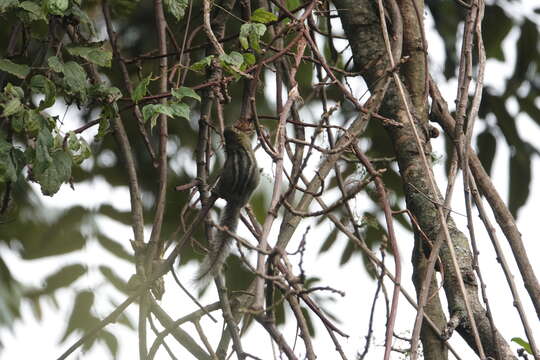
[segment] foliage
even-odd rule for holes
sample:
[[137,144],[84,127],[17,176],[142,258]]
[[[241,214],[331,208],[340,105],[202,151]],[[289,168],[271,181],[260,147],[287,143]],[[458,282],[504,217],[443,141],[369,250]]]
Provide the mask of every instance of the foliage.
[[[256,8],[248,17],[238,4],[228,13],[215,6],[213,16],[233,17],[222,37],[225,53],[220,54],[210,47],[199,16],[203,2],[192,2],[191,19],[186,17],[191,2],[183,0],[164,0],[170,32],[167,77],[167,93],[162,92],[158,51],[152,2],[129,0],[109,1],[117,38],[98,38],[106,29],[96,29],[94,22],[102,17],[101,5],[94,1],[83,2],[63,0],[32,1],[4,0],[0,2],[0,23],[3,29],[0,40],[3,51],[0,63],[0,189],[2,195],[0,229],[0,241],[26,260],[60,256],[76,252],[92,241],[121,261],[136,262],[137,255],[127,250],[126,241],[103,231],[95,219],[101,217],[132,226],[132,213],[104,203],[96,209],[77,206],[61,210],[44,208],[36,191],[36,183],[42,195],[53,196],[63,187],[71,186],[77,195],[78,185],[102,178],[112,188],[126,188],[129,183],[125,168],[125,155],[117,145],[118,121],[125,127],[139,174],[139,185],[146,201],[142,201],[143,226],[152,226],[157,192],[159,127],[160,118],[168,123],[168,146],[193,161],[173,167],[174,157],[169,155],[165,161],[169,166],[165,192],[174,195],[174,202],[167,202],[163,217],[162,238],[171,238],[177,229],[179,208],[190,211],[191,194],[187,191],[173,192],[176,185],[194,183],[195,154],[200,136],[209,136],[195,129],[209,97],[221,105],[227,101],[226,122],[231,123],[246,106],[242,94],[246,71],[251,71],[270,55],[278,53],[271,37],[283,30],[281,41],[293,41],[296,29],[283,11]],[[540,66],[538,26],[527,16],[518,19],[506,10],[507,1],[497,1],[486,5],[484,28],[489,29],[484,38],[488,59],[501,62],[507,58],[506,47],[516,53],[515,67],[509,77],[503,80],[502,89],[486,88],[480,107],[481,132],[475,139],[479,157],[487,172],[492,172],[494,159],[504,140],[510,149],[509,207],[515,217],[529,198],[531,185],[531,161],[540,152],[536,145],[524,140],[516,120],[518,114],[525,114],[540,126],[538,70]],[[73,305],[62,342],[71,334],[84,334],[101,321],[93,310],[95,294],[76,286],[88,269],[81,263],[68,264],[47,274],[41,287],[29,287],[19,281],[0,255],[0,326],[8,327],[21,318],[20,303],[26,300],[38,309],[43,299],[52,298],[62,289],[73,288]],[[456,34],[464,19],[464,12],[454,2],[432,1],[426,4],[445,47],[443,76],[447,79],[455,79],[458,67]],[[373,159],[382,159],[378,166],[387,170],[381,175],[388,190],[394,195],[391,205],[396,208],[403,203],[404,194],[398,171],[388,164],[393,155],[392,146],[382,125],[372,122],[361,137],[370,143],[366,154]],[[386,242],[388,234],[380,221],[379,195],[372,187],[365,192],[374,205],[362,209],[354,229],[371,250]],[[306,53],[296,75],[304,107],[321,107],[320,88],[325,81],[314,65],[315,53]],[[339,242],[340,231],[335,227],[319,246],[320,253],[342,245],[339,264],[345,264],[355,256],[362,255],[366,269],[373,278],[379,276],[352,241]],[[261,74],[262,85],[253,94],[262,126],[271,134],[277,129],[275,99],[264,92],[265,80]],[[333,38],[321,35],[318,39],[328,63],[341,70],[335,72],[338,81],[347,83],[351,75],[346,52],[337,52]],[[324,90],[325,100],[342,105],[338,112],[343,126],[358,114],[336,86]],[[240,289],[253,278],[235,256],[231,263],[228,282],[233,289]],[[348,162],[341,169],[341,179],[334,174],[325,182],[325,191],[340,191],[342,180],[360,171],[354,163]],[[113,266],[101,265],[99,271],[121,294],[130,294],[126,281],[116,274]],[[65,103],[70,110],[76,108],[81,112],[82,126],[54,114]],[[311,19],[321,34],[336,32],[322,10]],[[266,216],[266,197],[261,189],[251,202],[258,219]],[[98,337],[114,355],[118,350],[118,338],[107,328]],[[180,260],[182,264],[201,257],[200,248],[186,248]],[[206,149],[209,158],[221,150],[211,140]],[[302,307],[311,335],[315,330],[312,316]],[[345,219],[350,214],[342,206],[333,213],[337,219]],[[277,308],[278,324],[285,321],[285,312],[281,303]],[[279,57],[293,63],[293,47]],[[111,154],[113,165],[107,165],[97,160]],[[511,34],[518,34],[515,43],[502,46]],[[216,161],[210,160],[207,167],[214,177]],[[197,227],[194,238],[203,238],[204,230]],[[320,279],[308,278],[306,287],[312,286]],[[304,123],[318,124],[318,114]],[[95,137],[85,136],[91,128],[97,128]],[[289,2],[288,10],[293,11],[300,3]],[[324,116],[331,116],[335,109],[325,108]],[[329,222],[327,218],[320,217],[316,225]],[[122,314],[122,320],[131,328],[131,322]],[[231,284],[231,274],[237,277],[237,283]],[[403,216],[398,221],[410,228]],[[523,339],[513,340],[526,348]],[[319,303],[329,299],[324,296],[318,296]],[[88,350],[93,344],[92,340],[83,346]],[[217,129],[218,120],[212,119],[211,124]],[[293,79],[283,80],[289,86]]]

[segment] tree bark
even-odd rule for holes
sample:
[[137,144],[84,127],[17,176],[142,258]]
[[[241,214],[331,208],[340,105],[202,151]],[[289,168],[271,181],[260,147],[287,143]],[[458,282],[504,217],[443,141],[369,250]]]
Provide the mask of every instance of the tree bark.
[[[404,187],[407,206],[418,222],[424,233],[433,241],[438,238],[441,227],[437,219],[437,211],[432,201],[442,203],[442,197],[438,190],[434,194],[430,189],[426,170],[422,164],[420,154],[417,149],[413,131],[408,121],[394,83],[391,84],[383,102],[381,114],[399,122],[404,126],[387,128],[387,132],[392,141]],[[346,35],[350,43],[356,67],[360,70],[370,89],[374,88],[376,82],[390,70],[380,25],[376,2],[365,0],[335,0]],[[496,329],[492,330],[484,309],[477,295],[478,286],[472,264],[472,257],[467,238],[456,226],[451,217],[448,217],[448,224],[461,274],[464,280],[467,294],[486,356],[490,356],[496,359],[515,359],[509,346]],[[447,299],[451,318],[458,322],[457,331],[477,353],[471,326],[467,316],[464,298],[459,289],[456,271],[453,266],[448,245],[445,241],[439,253],[445,276],[443,285]],[[418,96],[428,89],[418,89],[418,81],[422,75],[412,76],[407,69],[400,68],[401,72],[407,90],[411,107],[424,150],[429,160],[431,149],[429,141],[427,117],[423,102],[418,100]],[[440,308],[427,306],[426,311],[435,311],[429,316],[440,315]],[[419,262],[415,261],[415,276],[420,276]],[[432,343],[424,341],[427,332],[422,332],[422,340],[424,345]],[[409,14],[406,9],[400,8],[401,14]],[[419,70],[411,63],[409,69]],[[416,101],[410,98],[411,89]],[[435,347],[430,349],[426,351],[436,351]],[[405,37],[403,43],[408,43]],[[416,247],[417,251],[423,247]]]

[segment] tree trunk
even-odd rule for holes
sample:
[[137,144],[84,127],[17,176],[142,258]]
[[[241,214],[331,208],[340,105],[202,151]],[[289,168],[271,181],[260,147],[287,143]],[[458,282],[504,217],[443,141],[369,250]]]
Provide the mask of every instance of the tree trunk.
[[[438,238],[441,229],[433,201],[442,203],[442,198],[438,190],[434,193],[430,190],[428,178],[416,145],[413,130],[408,121],[393,81],[384,100],[381,114],[402,123],[402,127],[386,128],[393,144],[406,194],[407,207],[417,220],[424,233],[433,241]],[[386,75],[390,68],[384,44],[376,3],[368,0],[335,0],[334,2],[339,12],[344,29],[350,43],[356,67],[360,70],[371,91],[378,80]],[[404,24],[403,37],[404,55],[411,56],[406,68],[399,68],[408,98],[425,153],[429,162],[430,146],[425,96],[427,82],[424,73],[420,68],[425,69],[424,56],[422,42],[418,40],[418,33],[410,23],[410,18],[418,18],[415,8],[405,6],[405,2],[399,2],[399,12]],[[509,346],[496,329],[492,329],[477,294],[478,287],[472,264],[472,256],[466,236],[456,227],[451,217],[448,217],[448,225],[460,270],[485,354],[495,359],[515,359]],[[457,274],[453,266],[448,245],[445,241],[439,253],[445,276],[443,285],[448,302],[450,317],[459,322],[457,330],[472,348],[477,352],[463,297],[458,285]],[[431,336],[427,331],[422,331],[422,338],[426,354],[438,354],[436,358],[445,358],[439,342],[435,342],[426,337]],[[431,317],[443,319],[440,306],[430,306],[425,308]],[[416,277],[421,278],[421,261],[417,261],[421,247],[417,245],[414,264]],[[401,34],[392,34],[394,39],[399,38]],[[418,16],[422,17],[422,11],[420,7]],[[415,51],[407,53],[411,48]]]

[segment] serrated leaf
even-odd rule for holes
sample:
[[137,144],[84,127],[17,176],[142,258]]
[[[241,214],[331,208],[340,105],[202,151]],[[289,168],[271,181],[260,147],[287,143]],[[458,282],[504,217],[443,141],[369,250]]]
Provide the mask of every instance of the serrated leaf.
[[17,173],[16,164],[14,164],[13,160],[10,154],[11,153],[12,145],[0,136],[0,183],[8,181],[14,182],[17,178]]
[[263,8],[259,8],[254,11],[253,12],[250,18],[251,21],[265,24],[273,21],[277,21],[278,17],[274,14],[268,11]]
[[78,21],[81,28],[86,30],[90,34],[90,38],[96,38],[97,36],[95,28],[92,20],[86,11],[82,10],[76,2],[71,2],[70,15]]
[[231,65],[237,67],[239,67],[244,62],[242,54],[241,54],[237,52],[233,51],[229,54],[224,54],[219,57],[222,62],[227,65]]
[[28,65],[22,64],[17,64],[8,59],[0,59],[0,70],[3,71],[7,72],[21,79],[25,79],[27,75],[28,75],[30,71],[30,67]]
[[3,117],[7,117],[18,113],[23,110],[24,110],[24,107],[21,102],[19,98],[12,98],[5,104],[3,104],[3,110],[2,115]]
[[260,51],[260,44],[259,46],[260,38],[266,33],[266,25],[259,23],[246,23],[241,26],[239,37],[239,40],[244,50],[248,49],[250,47],[257,51]]
[[24,119],[26,115],[27,117],[27,111],[19,113],[17,116],[12,117],[10,122],[12,130],[13,130],[18,133],[22,132],[24,128]]
[[185,11],[188,5],[188,1],[186,0],[164,0],[165,6],[166,11],[175,17],[177,21],[181,20],[184,17]]
[[79,165],[85,160],[91,157],[92,154],[91,149],[89,145],[84,138],[80,137],[78,138],[79,144],[79,150],[74,153],[72,153],[72,159],[74,163],[74,164]]
[[53,71],[61,73],[63,70],[64,66],[57,56],[53,56],[51,57],[49,57],[47,61],[49,66]]
[[87,86],[87,76],[85,71],[82,66],[77,63],[73,61],[70,61],[64,64],[63,69],[64,79],[69,88],[76,93],[84,91]]
[[51,148],[53,141],[52,136],[50,132],[47,128],[42,128],[39,133],[37,139],[35,150],[35,157],[33,163],[33,172],[36,174],[41,174],[49,166],[52,161],[52,158],[49,153],[49,148]]
[[212,60],[214,57],[214,55],[209,55],[211,56],[207,56],[191,65],[190,68],[192,70],[197,72],[201,72],[207,67],[211,65]]
[[18,0],[0,0],[0,13],[2,13],[11,8],[16,7],[20,4],[19,3]]
[[188,105],[184,103],[172,103],[168,106],[171,110],[174,117],[182,117],[189,121],[190,118],[190,109]]
[[36,179],[40,185],[43,195],[52,196],[59,190],[61,185],[69,180],[71,173],[72,159],[66,152],[59,150],[51,154],[52,160],[47,168],[43,172],[36,174]]
[[239,41],[243,49],[246,50],[249,48],[249,44],[248,37],[250,33],[251,28],[251,24],[250,23],[246,23],[241,25],[239,36]]
[[34,136],[39,133],[45,122],[45,120],[40,113],[36,110],[29,110],[24,113],[23,122],[24,129],[30,136]]
[[201,97],[191,88],[187,87],[180,87],[172,90],[171,93],[178,101],[180,101],[185,97],[189,97],[194,99],[200,102],[201,101]]
[[89,44],[89,46],[71,46],[67,47],[67,51],[72,55],[81,57],[90,62],[103,67],[111,67],[112,54],[110,51],[106,50],[101,47],[101,42],[96,44]]
[[137,103],[145,96],[147,92],[147,88],[151,80],[152,73],[146,77],[142,79],[140,83],[137,85],[132,94],[132,100],[136,103]]
[[101,139],[108,133],[111,131],[110,128],[110,122],[108,118],[106,117],[101,117],[99,122],[98,133],[97,132],[96,138]]
[[63,287],[67,287],[77,280],[81,276],[86,272],[86,268],[79,264],[74,264],[63,267],[59,270],[53,274],[48,276],[45,280],[45,287],[42,292],[45,293],[50,294],[59,289]]
[[75,133],[72,131],[71,130],[68,134],[67,143],[68,149],[72,151],[78,151],[80,148],[80,144]]
[[[260,38],[260,36],[257,32],[253,31],[249,33],[249,42],[251,46],[256,52],[260,52],[261,50],[259,42]],[[253,24],[256,25],[260,25],[264,26],[265,25],[259,24]]]
[[147,104],[149,105],[145,105],[142,109],[143,119],[145,123],[149,121],[149,119],[152,125],[150,126],[153,128],[155,124],[155,122],[159,114],[157,110],[156,109],[157,104]]
[[62,16],[68,8],[69,6],[69,0],[45,0],[44,2],[44,6],[48,13],[54,15]]
[[43,11],[42,7],[37,4],[37,3],[30,1],[23,1],[23,2],[19,4],[19,9],[20,8],[24,10],[28,13],[30,20],[43,20],[47,22],[47,16],[45,12]]
[[104,84],[104,83],[93,84],[89,89],[89,96],[96,99],[97,101],[108,104],[113,103],[122,97],[122,93],[118,88]]
[[1,131],[0,134],[0,143],[0,154],[8,154],[9,152],[12,148],[12,144],[5,140],[3,136],[4,135]]
[[254,65],[256,62],[256,60],[255,55],[254,55],[251,53],[243,53],[244,61],[244,63],[248,66]]
[[14,86],[12,83],[8,83],[5,87],[4,89],[4,93],[10,97],[13,97],[22,99],[24,96],[24,92],[22,88],[18,86]]
[[45,99],[40,101],[38,108],[39,111],[43,110],[54,105],[55,101],[56,92],[56,88],[53,82],[46,77],[40,74],[39,74],[32,77],[30,84],[31,90],[33,94],[45,94]]

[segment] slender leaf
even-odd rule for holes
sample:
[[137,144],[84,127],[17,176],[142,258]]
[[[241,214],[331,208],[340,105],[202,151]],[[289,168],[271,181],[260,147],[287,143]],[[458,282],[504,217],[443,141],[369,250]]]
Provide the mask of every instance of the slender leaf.
[[3,71],[7,72],[21,79],[25,79],[27,75],[28,75],[30,71],[30,67],[28,65],[22,64],[17,64],[8,59],[0,59],[0,70]]

